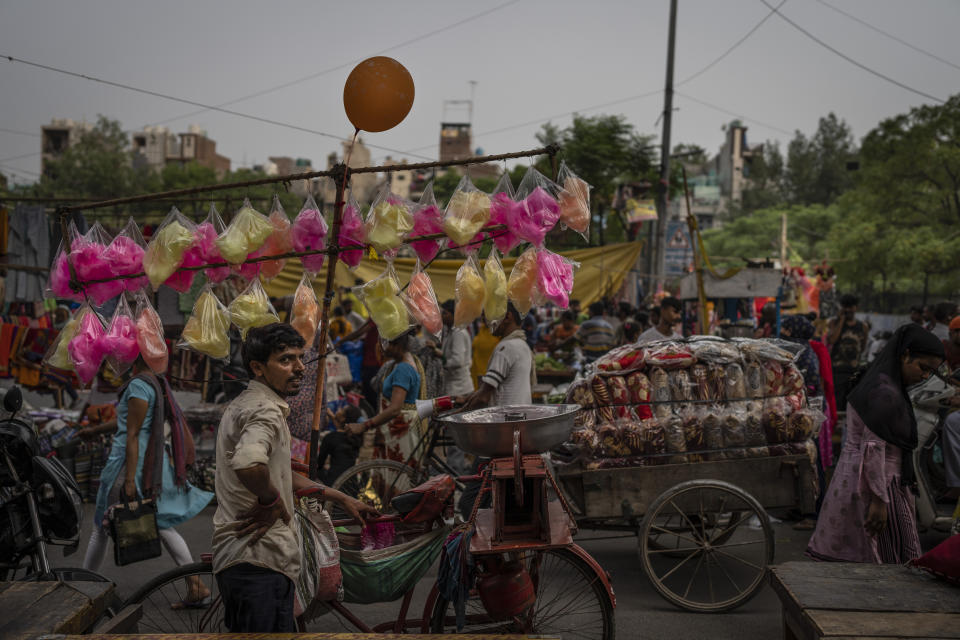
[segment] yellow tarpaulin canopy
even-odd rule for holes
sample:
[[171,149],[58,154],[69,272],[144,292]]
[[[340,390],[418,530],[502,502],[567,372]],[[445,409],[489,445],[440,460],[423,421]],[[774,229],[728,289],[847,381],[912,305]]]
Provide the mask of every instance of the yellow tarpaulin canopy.
[[[607,245],[600,247],[562,252],[560,254],[581,264],[575,275],[575,283],[570,299],[579,299],[584,307],[606,295],[610,295],[618,291],[627,273],[633,268],[642,247],[640,242]],[[427,271],[434,285],[438,300],[443,301],[454,297],[454,284],[457,271],[463,263],[463,257],[452,259],[438,259],[431,264]],[[264,285],[270,297],[280,297],[293,294],[302,277],[302,267],[298,259],[291,259],[276,278]],[[355,279],[369,281],[381,273],[386,265],[385,261],[366,258],[351,272],[342,262],[337,265],[336,285],[346,287],[353,286]],[[417,261],[413,258],[396,258],[394,265],[402,284],[408,282]],[[325,290],[326,270],[325,264],[322,273],[315,278],[314,287],[320,298]],[[502,264],[509,275],[516,258],[505,258]]]

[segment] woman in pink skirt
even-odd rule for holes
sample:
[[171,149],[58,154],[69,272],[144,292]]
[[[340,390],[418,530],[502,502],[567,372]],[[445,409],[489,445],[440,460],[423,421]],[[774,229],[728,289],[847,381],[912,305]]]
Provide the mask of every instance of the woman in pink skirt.
[[825,497],[816,529],[809,543],[807,554],[815,560],[902,564],[921,555],[912,489],[915,479],[911,454],[917,445],[917,426],[907,388],[928,379],[944,360],[944,348],[938,338],[918,325],[912,324],[899,328],[874,362],[854,384],[848,396],[846,441]]

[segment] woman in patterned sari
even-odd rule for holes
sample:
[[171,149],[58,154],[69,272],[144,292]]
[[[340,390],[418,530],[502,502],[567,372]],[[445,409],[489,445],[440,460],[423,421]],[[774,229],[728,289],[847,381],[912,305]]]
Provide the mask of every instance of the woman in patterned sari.
[[376,429],[374,444],[375,457],[388,459],[410,464],[416,464],[410,458],[426,429],[426,423],[419,418],[416,411],[415,400],[426,398],[424,369],[418,358],[410,352],[411,331],[387,343],[383,350],[387,361],[375,378],[375,388],[379,389],[379,413],[363,423],[347,425],[349,430],[357,434]]

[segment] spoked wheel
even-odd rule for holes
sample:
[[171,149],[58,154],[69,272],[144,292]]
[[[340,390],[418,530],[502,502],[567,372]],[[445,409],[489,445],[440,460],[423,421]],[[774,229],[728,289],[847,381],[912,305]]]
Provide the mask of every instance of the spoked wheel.
[[[484,608],[474,589],[467,600],[465,624],[460,633],[469,634],[537,634],[568,639],[599,640],[612,640],[615,636],[614,612],[604,584],[596,573],[584,560],[568,549],[549,549],[518,554],[529,572],[535,588],[536,602],[528,612],[512,620],[504,621],[493,620]],[[431,621],[431,633],[457,633],[456,615],[453,605],[441,596],[436,600]]]
[[[138,624],[141,633],[226,633],[223,605],[211,563],[200,562],[182,566],[157,576],[132,595],[124,605],[141,604],[142,616]],[[201,605],[194,604],[184,608],[174,609],[184,603],[190,603],[196,594],[190,592],[197,588],[188,585],[202,584],[210,593],[209,600]]]
[[[646,573],[661,596],[681,608],[696,612],[719,612],[732,610],[751,599],[763,583],[768,565],[774,560],[774,533],[763,508],[753,497],[732,484],[711,480],[694,480],[677,485],[664,493],[650,507],[640,527],[640,556]],[[750,529],[751,515],[759,521],[759,529]]]
[[[372,506],[382,513],[390,513],[390,501],[397,495],[418,485],[420,477],[416,470],[409,466],[399,462],[390,460],[370,460],[359,463],[341,474],[333,484],[333,488]],[[334,520],[350,518],[350,516],[329,500],[325,505]]]

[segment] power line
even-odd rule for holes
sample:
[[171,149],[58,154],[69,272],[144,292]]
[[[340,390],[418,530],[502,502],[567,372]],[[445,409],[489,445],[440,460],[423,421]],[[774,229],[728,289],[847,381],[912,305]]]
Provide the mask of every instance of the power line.
[[10,129],[4,128],[0,128],[0,132],[27,136],[34,137],[42,137],[41,134]]
[[[104,79],[18,58],[1,53],[0,56],[14,62],[102,84],[160,98],[204,108],[206,110],[212,110],[252,120],[350,143],[350,139],[301,126],[210,105],[206,105],[197,101],[187,99]],[[365,146],[395,153],[405,153],[400,150],[369,144]],[[428,160],[433,160],[433,158],[418,155],[418,157]]]
[[701,105],[709,108],[756,124],[787,135],[793,135],[794,132],[786,130],[777,126],[744,116],[736,112],[728,110],[717,105],[707,102],[686,94],[677,91],[676,94]]
[[[245,95],[217,105],[217,107],[223,107],[264,95],[323,76],[332,72],[352,66],[366,58],[358,58],[293,80]],[[373,53],[372,55],[380,55],[404,47],[475,20],[515,4],[521,0],[510,0],[502,4],[426,33]],[[205,112],[209,109],[202,109],[152,123],[157,125],[191,117]]]
[[869,67],[834,48],[805,29],[775,8],[766,0],[759,0],[779,16],[782,19],[796,29],[818,44],[835,54],[867,72],[888,82],[922,97],[941,103],[946,102],[942,99],[909,86]]
[[824,0],[816,0],[821,4],[840,14],[845,16],[850,19],[915,51],[956,69],[960,70],[960,65],[954,63],[935,54],[910,43],[897,36],[871,24],[837,7],[830,4]]
[[780,8],[788,1],[786,0],[781,0],[780,4],[766,15],[743,36],[719,56],[700,70],[675,85],[681,86],[700,76],[725,58],[744,42],[768,20]]
[[42,155],[42,152],[34,152],[32,153],[24,154],[16,156],[0,159],[0,163],[4,163],[16,160]]

